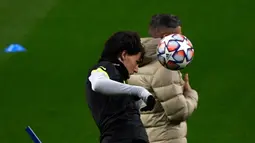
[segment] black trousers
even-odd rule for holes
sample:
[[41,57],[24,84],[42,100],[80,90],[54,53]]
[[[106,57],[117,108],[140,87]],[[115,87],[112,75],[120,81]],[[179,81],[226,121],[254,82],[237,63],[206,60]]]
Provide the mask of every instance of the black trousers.
[[139,140],[133,140],[132,143],[149,143],[143,140],[141,140],[137,139]]
[[105,139],[104,139],[99,143],[148,143],[148,142],[140,139],[128,140],[119,141],[113,142],[109,140],[108,141],[106,137]]

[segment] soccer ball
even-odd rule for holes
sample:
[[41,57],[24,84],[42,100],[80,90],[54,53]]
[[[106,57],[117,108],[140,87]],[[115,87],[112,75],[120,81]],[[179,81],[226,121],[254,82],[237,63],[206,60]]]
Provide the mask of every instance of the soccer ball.
[[163,38],[158,45],[157,50],[157,57],[159,62],[166,68],[172,70],[180,70],[185,68],[192,60],[194,55],[194,51],[193,46],[191,42],[188,38],[183,35],[179,34],[172,34]]

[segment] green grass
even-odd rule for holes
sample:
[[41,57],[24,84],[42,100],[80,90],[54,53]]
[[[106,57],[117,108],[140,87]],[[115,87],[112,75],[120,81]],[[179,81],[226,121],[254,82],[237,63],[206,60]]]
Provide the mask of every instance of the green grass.
[[188,139],[190,143],[251,143],[253,138],[255,124],[252,106],[255,99],[254,95],[253,84],[255,77],[253,73],[255,64],[253,56],[255,51],[254,46],[255,21],[253,11],[255,2],[250,0],[235,1],[225,0],[204,1],[200,0],[168,1],[139,1],[135,0],[127,1],[119,1],[115,0],[109,1],[97,0],[93,1],[75,0],[46,0],[42,1],[26,0],[1,0],[0,5],[0,46],[1,50],[11,43],[20,43],[28,49],[28,53],[10,54],[0,53],[0,143],[27,143],[31,142],[24,129],[29,124],[45,143],[98,143],[98,132],[87,108],[84,92],[84,83],[88,68],[95,63],[102,49],[104,41],[114,32],[120,30],[136,30],[143,36],[147,36],[147,27],[149,19],[152,14],[165,12],[177,14],[183,20],[183,32],[192,42],[195,47],[195,58],[190,67],[184,71],[189,73],[192,86],[198,90],[200,98],[198,109],[189,121]]

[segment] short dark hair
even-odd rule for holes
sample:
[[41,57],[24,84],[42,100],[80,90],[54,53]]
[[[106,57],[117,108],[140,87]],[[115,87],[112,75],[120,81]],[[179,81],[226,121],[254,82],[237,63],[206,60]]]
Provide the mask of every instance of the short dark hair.
[[175,15],[169,14],[158,14],[154,15],[151,17],[150,26],[154,28],[162,27],[171,28],[178,28],[176,27],[181,26],[181,22],[179,18]]
[[144,48],[141,43],[140,38],[140,37],[138,34],[138,33],[130,31],[121,31],[113,34],[105,43],[104,49],[102,53],[101,58],[111,60],[115,60],[119,58],[120,54],[124,51],[125,51],[130,55],[135,55],[141,52],[143,57],[144,53]]

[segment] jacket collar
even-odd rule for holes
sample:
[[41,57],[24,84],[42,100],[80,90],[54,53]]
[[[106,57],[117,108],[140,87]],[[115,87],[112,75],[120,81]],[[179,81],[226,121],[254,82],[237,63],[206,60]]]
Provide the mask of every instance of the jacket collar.
[[112,59],[101,58],[99,61],[99,62],[104,61],[108,61],[112,63],[119,72],[123,78],[125,80],[129,79],[130,76],[128,70],[127,69],[121,61],[117,59],[114,60]]

